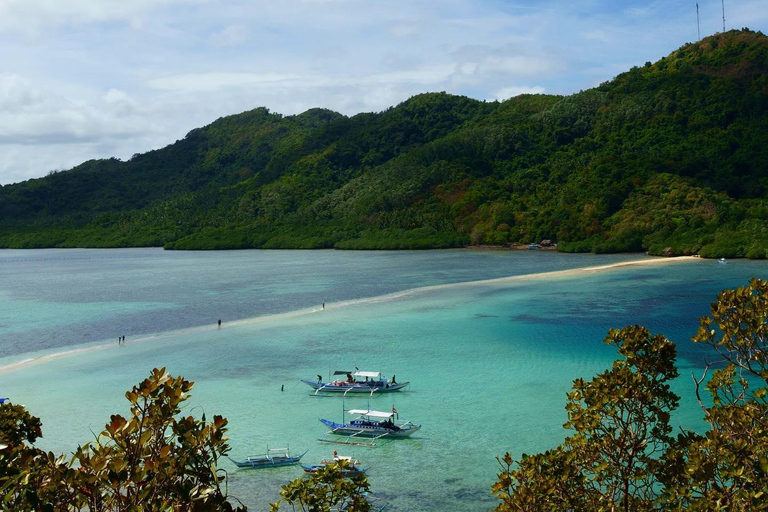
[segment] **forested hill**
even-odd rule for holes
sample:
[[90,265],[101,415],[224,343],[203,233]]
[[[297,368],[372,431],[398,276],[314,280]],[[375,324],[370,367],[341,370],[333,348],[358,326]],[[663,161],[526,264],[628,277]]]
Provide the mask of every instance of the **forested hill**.
[[768,37],[745,29],[719,34],[685,46],[654,63],[634,68],[599,87],[569,96],[525,95],[492,104],[442,93],[418,95],[387,111],[349,117],[318,108],[296,116],[281,116],[262,108],[220,119],[165,148],[137,155],[125,162],[116,159],[88,161],[68,171],[0,188],[0,247],[94,247],[161,246],[177,249],[262,248],[426,248],[524,243],[550,239],[563,251],[648,251],[661,254],[668,246],[677,254],[765,258],[768,239]]

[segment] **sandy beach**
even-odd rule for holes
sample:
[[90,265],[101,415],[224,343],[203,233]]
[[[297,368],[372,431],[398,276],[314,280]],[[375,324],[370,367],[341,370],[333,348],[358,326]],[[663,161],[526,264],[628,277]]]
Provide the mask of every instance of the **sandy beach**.
[[[165,332],[126,340],[124,344],[144,343],[187,334],[196,334],[234,326],[255,324],[292,318],[320,313],[326,310],[338,309],[359,304],[368,304],[378,302],[386,302],[418,294],[444,289],[479,286],[545,279],[553,279],[574,277],[630,267],[640,267],[687,262],[698,259],[692,255],[672,258],[653,258],[589,267],[473,281],[420,287],[375,297],[370,297],[333,303],[326,303],[323,307],[319,306],[282,313],[242,319],[223,323],[219,326],[215,324]],[[0,367],[0,374],[32,365],[94,351],[120,348],[117,344],[110,341],[88,346],[32,357],[5,365]]]

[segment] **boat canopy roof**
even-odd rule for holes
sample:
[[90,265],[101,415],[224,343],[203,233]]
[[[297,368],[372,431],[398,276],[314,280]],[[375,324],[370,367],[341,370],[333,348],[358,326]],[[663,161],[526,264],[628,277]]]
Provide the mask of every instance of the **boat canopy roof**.
[[380,418],[391,418],[395,414],[391,412],[374,411],[370,410],[351,409],[351,410],[346,411],[350,414],[364,415],[365,416]]
[[338,370],[334,371],[333,375],[352,375],[355,377],[360,377],[365,378],[365,377],[377,379],[381,379],[381,372],[361,371],[357,370],[353,371],[342,371]]
[[371,378],[378,379],[382,376],[380,372],[360,371],[356,371],[353,375],[356,377],[366,377]]

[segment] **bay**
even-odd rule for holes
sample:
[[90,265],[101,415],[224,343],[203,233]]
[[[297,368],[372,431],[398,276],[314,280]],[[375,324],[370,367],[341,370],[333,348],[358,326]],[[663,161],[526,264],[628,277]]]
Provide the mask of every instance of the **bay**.
[[[161,365],[196,382],[187,410],[190,414],[221,414],[228,418],[233,457],[287,445],[312,462],[330,454],[335,446],[316,442],[325,430],[317,418],[341,419],[342,401],[337,398],[315,398],[299,379],[353,367],[384,372],[412,382],[408,392],[372,398],[369,406],[385,411],[395,406],[402,417],[423,425],[414,439],[378,441],[376,447],[337,447],[340,454],[356,456],[368,467],[373,490],[396,511],[481,511],[496,506],[489,492],[498,468],[494,458],[509,450],[515,457],[552,447],[562,442],[565,395],[576,377],[588,378],[609,366],[617,354],[602,342],[609,328],[638,323],[677,342],[681,375],[674,388],[684,399],[674,421],[689,428],[701,427],[700,410],[694,400],[690,374],[700,370],[708,351],[689,341],[718,291],[746,284],[750,276],[766,277],[765,262],[737,261],[727,266],[703,259],[585,271],[575,270],[647,259],[640,255],[570,255],[539,251],[340,252],[336,251],[254,251],[187,253],[148,249],[98,250],[0,251],[0,394],[25,405],[44,422],[40,446],[62,454],[93,438],[113,413],[127,413],[124,392]],[[229,473],[229,493],[256,511],[278,498],[279,486],[302,473],[295,467],[258,471],[239,471],[227,460],[220,463]],[[367,407],[366,398],[346,399],[345,407]],[[120,334],[128,336],[125,346],[116,344]]]

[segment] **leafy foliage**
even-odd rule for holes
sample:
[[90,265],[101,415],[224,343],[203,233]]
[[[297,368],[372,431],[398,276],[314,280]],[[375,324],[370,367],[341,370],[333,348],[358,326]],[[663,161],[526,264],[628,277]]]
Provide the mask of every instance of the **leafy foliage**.
[[182,403],[187,399],[193,384],[181,377],[172,377],[163,369],[155,369],[147,379],[126,394],[131,406],[129,418],[115,414],[94,442],[78,447],[71,462],[27,445],[41,435],[40,422],[19,405],[0,404],[0,423],[3,442],[9,445],[0,451],[0,483],[3,510],[35,510],[142,511],[221,511],[246,510],[231,505],[221,487],[224,478],[216,466],[217,462],[229,449],[226,443],[226,420],[217,415],[212,422],[190,416],[180,417]]
[[352,511],[367,512],[371,510],[371,506],[366,496],[370,488],[367,478],[364,474],[358,474],[350,479],[345,478],[343,472],[351,466],[347,460],[338,460],[319,469],[316,473],[312,473],[308,479],[298,478],[287,484],[282,486],[281,494],[281,500],[271,505],[271,512],[278,512],[282,503],[290,505],[293,511],[312,512],[326,512],[346,510]]
[[575,381],[566,406],[568,417],[565,427],[575,432],[559,448],[533,456],[523,455],[517,469],[511,469],[514,462],[508,453],[500,460],[503,471],[493,489],[503,501],[496,510],[502,512],[517,510],[535,511],[553,510],[595,511],[610,510],[654,510],[660,470],[659,458],[670,444],[669,412],[677,406],[678,397],[669,390],[668,381],[678,375],[675,367],[676,349],[664,336],[652,336],[644,327],[632,326],[610,331],[605,343],[615,345],[626,359],[615,362],[612,369],[597,376],[589,382],[579,379]]
[[564,425],[575,432],[555,449],[516,460],[508,453],[499,459],[501,471],[492,491],[501,499],[496,511],[641,511],[658,510],[681,511],[768,511],[768,343],[768,281],[753,279],[748,286],[722,292],[711,310],[711,317],[703,317],[694,341],[712,346],[725,366],[715,371],[704,387],[710,392],[709,406],[700,395],[706,375],[695,381],[697,394],[710,429],[704,434],[685,430],[673,439],[668,414],[676,408],[678,399],[666,383],[677,375],[674,345],[662,336],[651,336],[646,329],[637,326],[611,331],[606,341],[616,346],[624,359],[615,362],[612,369],[587,382],[577,378],[567,401],[568,422]]
[[126,163],[115,159],[86,162],[70,170],[0,188],[0,247],[112,247],[153,245],[179,249],[269,248],[422,248],[482,244],[503,245],[548,239],[557,241],[560,250],[605,252],[646,250],[659,255],[669,248],[676,254],[765,258],[768,244],[768,144],[768,37],[746,29],[723,33],[684,46],[653,64],[634,68],[599,87],[568,96],[522,95],[503,102],[481,102],[444,93],[421,94],[385,111],[348,117],[320,108],[286,118],[262,108],[217,120],[163,149],[136,155]]
[[[768,281],[753,279],[748,286],[722,292],[712,307],[711,317],[704,317],[694,341],[708,345],[716,351],[727,366],[715,371],[705,386],[710,395],[709,407],[700,399],[710,429],[703,435],[687,431],[680,435],[677,449],[670,457],[671,463],[682,469],[668,485],[668,498],[677,510],[707,511],[712,510],[750,511],[768,510],[768,339]],[[703,375],[697,382],[697,395],[704,380]]]

